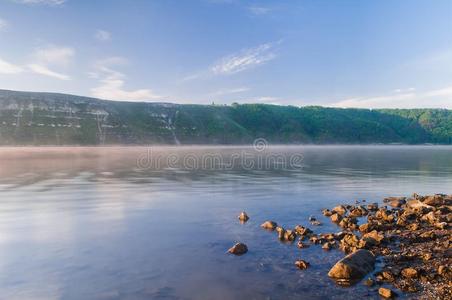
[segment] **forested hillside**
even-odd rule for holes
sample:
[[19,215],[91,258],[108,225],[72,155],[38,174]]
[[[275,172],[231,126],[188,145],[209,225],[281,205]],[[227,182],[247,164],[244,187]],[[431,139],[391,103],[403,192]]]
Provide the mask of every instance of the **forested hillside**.
[[320,144],[333,143],[363,144],[376,143],[399,143],[416,144],[429,143],[452,144],[452,111],[444,109],[389,109],[379,110],[284,106],[257,104],[235,104],[228,106],[206,105],[186,105],[163,103],[140,103],[108,101],[71,95],[47,93],[34,93],[0,90],[0,145],[94,145],[129,144],[247,144],[259,137],[267,139],[270,143],[316,143]]

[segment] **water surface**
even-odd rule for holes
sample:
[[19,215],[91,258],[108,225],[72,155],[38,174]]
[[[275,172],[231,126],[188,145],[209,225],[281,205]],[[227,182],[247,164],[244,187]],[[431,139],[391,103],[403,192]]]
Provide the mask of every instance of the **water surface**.
[[[336,299],[369,297],[378,299],[375,292],[359,284],[349,288],[339,287],[326,276],[327,271],[343,254],[336,250],[326,252],[316,246],[300,250],[296,246],[277,241],[276,236],[259,228],[259,224],[269,218],[288,228],[299,224],[307,226],[309,215],[317,216],[325,225],[313,229],[324,232],[340,230],[321,215],[320,209],[342,203],[353,203],[357,200],[378,201],[387,196],[406,196],[414,193],[452,193],[452,148],[432,146],[294,146],[289,147],[271,147],[262,151],[247,147],[145,147],[75,148],[0,148],[0,288],[3,299],[291,299]],[[239,257],[226,254],[226,250],[237,241],[245,242],[250,249],[246,255]],[[303,271],[297,270],[292,263],[299,258],[309,261],[312,267]],[[272,155],[281,159],[268,166],[259,165],[257,159]],[[236,217],[244,209],[252,218],[245,224],[240,224]],[[202,159],[211,154],[220,155],[221,159],[213,159],[201,164]],[[247,162],[231,159],[236,156],[250,155]],[[286,164],[291,157],[296,157],[294,165]]]

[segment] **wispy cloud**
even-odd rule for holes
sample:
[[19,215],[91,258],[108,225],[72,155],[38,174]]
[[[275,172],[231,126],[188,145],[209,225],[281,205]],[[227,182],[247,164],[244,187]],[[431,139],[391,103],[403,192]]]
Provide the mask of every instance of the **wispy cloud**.
[[105,42],[111,40],[111,33],[105,30],[98,29],[95,34],[95,38],[100,41]]
[[215,74],[233,74],[247,70],[263,64],[276,58],[276,54],[272,51],[275,44],[270,43],[266,43],[253,48],[245,49],[242,50],[237,53],[223,57],[215,64],[211,67],[211,71]]
[[37,74],[38,74],[55,78],[61,80],[70,80],[70,77],[67,75],[56,72],[51,70],[47,67],[42,65],[36,64],[30,64],[28,66],[31,71]]
[[0,58],[0,74],[17,74],[23,72],[23,68],[19,66],[8,62]]
[[156,95],[152,90],[148,89],[127,90],[124,88],[126,75],[116,70],[116,68],[127,63],[127,59],[120,57],[111,57],[100,61],[95,64],[95,71],[90,74],[92,78],[97,78],[99,81],[99,86],[91,89],[91,94],[95,97],[103,99],[129,101],[149,101],[161,98],[163,96]]
[[68,65],[71,61],[75,53],[74,49],[70,48],[71,47],[49,45],[45,47],[36,49],[33,56],[36,60],[43,64],[48,64],[64,66]]
[[442,88],[418,92],[414,88],[402,89],[398,89],[389,94],[369,97],[356,97],[342,100],[338,102],[329,104],[330,106],[339,107],[371,108],[420,108],[424,107],[435,108],[452,108],[452,86]]
[[67,1],[65,0],[13,0],[16,2],[24,4],[39,5],[39,4],[55,6],[61,5],[65,3]]
[[260,6],[250,6],[248,8],[251,13],[255,15],[263,15],[267,14],[272,10],[268,7]]
[[1,18],[0,19],[0,31],[2,31],[6,30],[8,26],[8,22],[5,20]]

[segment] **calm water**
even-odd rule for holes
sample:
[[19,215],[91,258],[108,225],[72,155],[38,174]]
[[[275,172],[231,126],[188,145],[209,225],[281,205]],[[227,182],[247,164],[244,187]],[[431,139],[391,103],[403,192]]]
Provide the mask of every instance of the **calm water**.
[[[179,147],[131,148],[0,148],[0,291],[2,299],[304,299],[333,299],[377,297],[360,283],[350,288],[339,287],[326,276],[327,271],[343,254],[338,251],[325,252],[317,246],[300,250],[296,246],[279,242],[273,234],[260,229],[258,225],[269,218],[285,226],[308,225],[308,216],[315,215],[325,224],[314,228],[317,232],[340,231],[320,214],[320,209],[342,203],[352,203],[356,200],[378,201],[387,196],[452,192],[452,147],[436,147],[373,146],[365,147],[330,146],[294,147],[273,147],[260,152],[252,148]],[[235,257],[225,251],[237,241],[245,242],[250,250],[245,256]],[[298,271],[293,264],[298,257],[311,262],[311,269]],[[245,225],[240,224],[236,217],[244,209],[252,218]],[[221,156],[202,164],[202,158],[216,153]],[[258,162],[270,156],[279,158],[266,165]],[[242,161],[236,157],[248,157]]]

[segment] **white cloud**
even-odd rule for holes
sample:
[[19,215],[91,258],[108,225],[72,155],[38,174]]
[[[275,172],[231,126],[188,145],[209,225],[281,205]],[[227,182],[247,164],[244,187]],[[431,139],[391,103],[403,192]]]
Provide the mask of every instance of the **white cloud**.
[[23,68],[17,65],[15,65],[3,60],[0,57],[0,74],[17,74],[22,72],[23,70]]
[[0,19],[0,31],[4,31],[8,26],[8,22],[5,20],[1,18]]
[[67,1],[65,0],[16,0],[14,1],[19,3],[26,4],[37,5],[39,4],[55,6],[61,5],[65,3]]
[[37,49],[34,54],[34,58],[42,64],[59,65],[64,66],[68,65],[71,61],[75,53],[74,49],[67,47],[55,46],[51,45],[46,47],[40,48]]
[[111,33],[107,31],[98,29],[95,34],[95,38],[100,41],[107,41],[111,40]]
[[358,97],[346,99],[330,104],[330,106],[339,107],[370,108],[447,108],[452,109],[452,86],[448,87],[420,92],[415,92],[416,89],[412,88],[406,89],[397,89],[391,94],[369,97]]
[[47,67],[43,65],[35,64],[34,64],[27,65],[31,71],[37,74],[38,74],[51,77],[62,80],[70,80],[70,77],[67,75],[56,72],[51,70]]
[[268,43],[255,47],[256,48],[245,49],[237,53],[224,57],[217,63],[211,67],[211,71],[215,74],[232,74],[244,71],[266,63],[267,62],[275,58],[276,54],[271,51],[273,47],[273,43]]
[[112,68],[128,63],[126,59],[119,57],[111,57],[97,62],[95,66],[96,72],[92,72],[91,76],[99,78],[100,85],[91,89],[91,93],[94,97],[111,100],[134,101],[148,101],[163,98],[160,96],[155,94],[152,90],[148,89],[126,90],[124,88],[126,75]]
[[252,6],[248,8],[251,13],[255,15],[264,15],[270,12],[271,10],[270,8],[261,6]]

